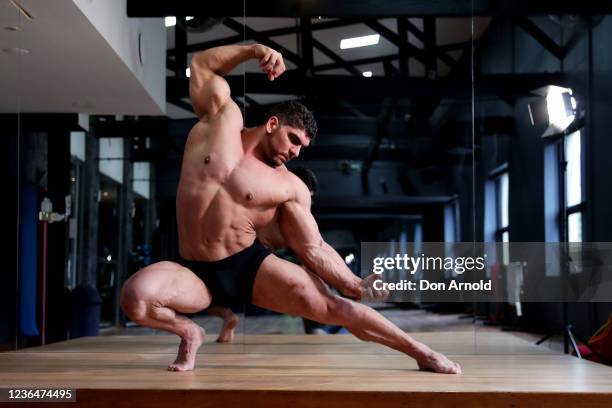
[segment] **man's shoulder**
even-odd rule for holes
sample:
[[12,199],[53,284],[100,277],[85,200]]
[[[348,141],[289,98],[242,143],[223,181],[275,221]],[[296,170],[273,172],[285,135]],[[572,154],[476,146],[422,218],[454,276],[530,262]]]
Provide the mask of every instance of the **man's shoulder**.
[[304,204],[310,205],[310,192],[308,188],[300,178],[290,171],[283,165],[284,169],[283,176],[289,185],[290,187],[291,195],[292,200]]
[[[204,115],[195,122],[188,135],[188,140],[194,139],[201,142],[204,139],[208,139],[212,136],[227,139],[229,135],[235,134],[238,140],[243,126],[243,121],[241,112],[239,107],[232,101],[222,108],[215,115]],[[229,106],[234,104],[234,107]]]

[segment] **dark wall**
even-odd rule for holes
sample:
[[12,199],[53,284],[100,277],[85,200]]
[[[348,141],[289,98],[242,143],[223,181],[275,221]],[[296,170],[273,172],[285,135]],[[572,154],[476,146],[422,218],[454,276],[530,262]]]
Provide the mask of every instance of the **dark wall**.
[[2,258],[4,262],[4,266],[0,272],[0,349],[12,349],[16,348],[17,310],[17,264],[18,207],[19,182],[18,161],[17,115],[0,115],[1,129],[1,134],[3,142],[0,150],[2,171],[6,185],[5,194],[6,194],[5,203],[6,218],[4,234],[7,238],[2,246]]
[[612,31],[612,16],[607,16],[596,27],[592,28],[591,41],[589,48],[590,59],[592,66],[590,73],[590,87],[591,101],[588,119],[590,123],[590,131],[587,135],[587,152],[588,156],[587,165],[587,215],[591,232],[588,237],[593,241],[612,241],[612,184],[608,178],[612,173],[612,138],[610,132],[612,128],[612,55],[611,51]]

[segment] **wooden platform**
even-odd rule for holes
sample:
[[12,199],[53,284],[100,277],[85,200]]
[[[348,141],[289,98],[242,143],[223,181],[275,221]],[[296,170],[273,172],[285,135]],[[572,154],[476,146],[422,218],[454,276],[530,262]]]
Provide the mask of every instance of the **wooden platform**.
[[[443,406],[504,407],[517,406],[562,407],[567,406],[612,407],[612,368],[550,351],[509,334],[493,332],[450,332],[446,333],[417,333],[413,336],[462,364],[464,374],[459,376],[443,375],[418,371],[415,362],[402,354],[375,344],[362,342],[349,335],[322,336],[280,335],[239,336],[235,344],[206,343],[199,352],[196,371],[184,373],[166,372],[165,368],[175,357],[178,341],[176,336],[120,336],[84,338],[15,352],[0,353],[0,387],[60,387],[77,389],[77,402],[65,406],[112,407],[145,406],[252,407],[363,406],[368,408],[398,406]],[[211,335],[206,342],[212,342],[215,337]]]

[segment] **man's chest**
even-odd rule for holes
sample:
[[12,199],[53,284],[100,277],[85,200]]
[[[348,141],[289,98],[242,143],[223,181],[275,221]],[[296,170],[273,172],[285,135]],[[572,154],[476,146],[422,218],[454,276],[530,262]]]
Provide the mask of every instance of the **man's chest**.
[[292,191],[290,183],[285,172],[279,169],[272,168],[262,163],[253,157],[247,155],[241,159],[231,171],[224,183],[225,190],[229,193],[233,200],[248,208],[256,208],[262,210],[274,208],[287,201],[292,197]]

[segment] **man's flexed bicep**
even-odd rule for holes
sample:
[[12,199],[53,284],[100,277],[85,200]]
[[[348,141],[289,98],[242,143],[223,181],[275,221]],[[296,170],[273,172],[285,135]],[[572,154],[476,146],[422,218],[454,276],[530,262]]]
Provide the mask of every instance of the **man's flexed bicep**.
[[214,116],[230,99],[230,87],[224,78],[205,68],[200,68],[197,63],[191,63],[191,73],[189,91],[191,102],[195,113],[200,120],[204,115]]
[[239,63],[248,59],[249,55],[248,48],[240,46],[233,46],[231,47],[223,47],[213,48],[197,54],[193,58],[191,62],[190,73],[189,92],[192,105],[196,114],[200,120],[204,115],[214,116],[230,99],[230,87],[226,81],[222,76],[233,68]]
[[316,223],[310,211],[310,198],[306,190],[307,198],[301,193],[301,199],[289,201],[283,204],[279,210],[279,222],[280,230],[290,247],[304,264],[313,272],[318,275],[326,282],[348,296],[354,298],[361,298],[360,279],[351,272],[337,252],[323,241]]
[[271,48],[258,44],[253,45],[232,45],[212,48],[197,54],[192,59],[190,71],[190,98],[195,112],[199,119],[206,115],[214,115],[227,103],[231,101],[230,92],[230,87],[223,77],[234,69],[237,65],[250,59],[258,59],[261,69],[267,76],[269,80],[273,80],[285,71],[285,65],[281,54]]

